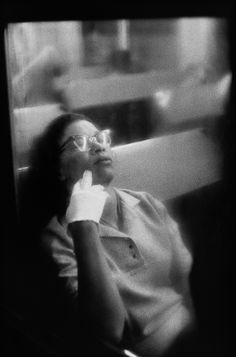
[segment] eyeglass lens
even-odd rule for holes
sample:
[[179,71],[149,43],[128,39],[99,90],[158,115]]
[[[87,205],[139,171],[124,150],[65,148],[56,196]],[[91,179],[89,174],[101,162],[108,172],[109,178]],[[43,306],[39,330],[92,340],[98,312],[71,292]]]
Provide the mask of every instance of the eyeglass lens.
[[91,148],[93,143],[97,143],[96,142],[105,146],[109,146],[111,144],[111,140],[110,133],[108,130],[98,132],[95,136],[91,137],[83,136],[75,136],[74,140],[77,147],[80,151],[87,151]]

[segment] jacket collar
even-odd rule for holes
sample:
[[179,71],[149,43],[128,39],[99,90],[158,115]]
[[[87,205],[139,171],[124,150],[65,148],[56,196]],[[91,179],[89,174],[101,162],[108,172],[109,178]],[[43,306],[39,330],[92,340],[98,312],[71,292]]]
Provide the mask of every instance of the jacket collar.
[[115,188],[114,189],[123,202],[124,203],[131,208],[132,208],[137,205],[137,204],[141,201],[132,195],[132,191],[123,189],[119,189]]
[[[132,195],[132,191],[114,188],[118,196],[121,200],[121,212],[124,226],[125,230],[130,231],[131,233],[131,228],[133,224],[133,222],[136,216],[133,208],[141,201]],[[99,235],[102,237],[120,237],[126,238],[130,237],[126,234],[116,229],[100,223],[99,228]]]

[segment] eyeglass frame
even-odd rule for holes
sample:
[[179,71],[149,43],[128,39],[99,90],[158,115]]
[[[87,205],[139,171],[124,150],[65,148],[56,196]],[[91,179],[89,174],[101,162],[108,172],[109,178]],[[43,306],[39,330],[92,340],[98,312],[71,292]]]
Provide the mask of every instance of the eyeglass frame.
[[59,148],[59,154],[61,154],[66,148],[67,144],[71,143],[69,142],[74,142],[76,148],[81,152],[89,152],[91,149],[91,145],[88,150],[81,150],[78,145],[76,141],[76,138],[80,137],[89,139],[88,140],[88,144],[90,142],[92,145],[95,141],[96,144],[100,144],[97,139],[97,135],[101,133],[108,133],[108,136],[110,140],[109,144],[106,145],[106,147],[110,147],[111,145],[111,137],[110,132],[111,134],[111,129],[106,129],[98,131],[95,135],[92,136],[86,135],[73,135],[68,138]]

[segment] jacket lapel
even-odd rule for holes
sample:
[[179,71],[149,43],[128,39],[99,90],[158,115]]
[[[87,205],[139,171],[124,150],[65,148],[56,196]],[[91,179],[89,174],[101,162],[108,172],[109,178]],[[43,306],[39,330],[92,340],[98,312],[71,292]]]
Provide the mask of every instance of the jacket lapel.
[[120,210],[119,215],[121,216],[122,226],[122,231],[116,229],[105,225],[100,223],[99,228],[99,233],[101,237],[120,237],[127,238],[133,235],[132,233],[135,226],[134,222],[137,218],[135,211],[135,206],[138,205],[138,204],[140,200],[132,196],[128,193],[122,190],[115,189],[120,200]]

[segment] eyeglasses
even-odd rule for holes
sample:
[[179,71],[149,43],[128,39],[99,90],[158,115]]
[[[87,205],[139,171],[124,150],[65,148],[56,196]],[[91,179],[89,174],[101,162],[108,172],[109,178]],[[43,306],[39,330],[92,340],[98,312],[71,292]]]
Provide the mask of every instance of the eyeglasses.
[[99,144],[105,147],[110,147],[111,143],[111,131],[110,129],[106,129],[98,132],[93,136],[81,135],[77,135],[71,136],[61,145],[59,149],[59,153],[63,152],[65,150],[72,150],[76,149],[81,152],[85,152],[90,151],[95,142],[95,144]]

